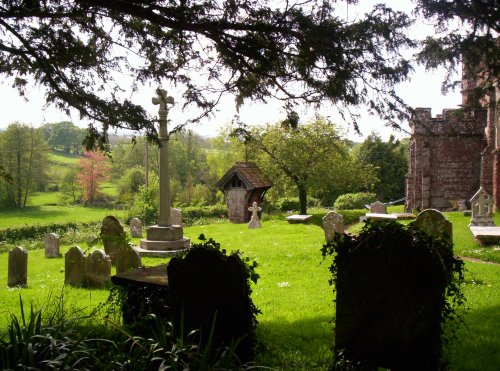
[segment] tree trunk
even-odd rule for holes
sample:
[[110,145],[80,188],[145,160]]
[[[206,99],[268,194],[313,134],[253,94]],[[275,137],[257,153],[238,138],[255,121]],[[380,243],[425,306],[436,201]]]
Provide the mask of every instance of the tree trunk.
[[300,214],[303,215],[307,215],[307,191],[305,186],[297,184],[299,196]]

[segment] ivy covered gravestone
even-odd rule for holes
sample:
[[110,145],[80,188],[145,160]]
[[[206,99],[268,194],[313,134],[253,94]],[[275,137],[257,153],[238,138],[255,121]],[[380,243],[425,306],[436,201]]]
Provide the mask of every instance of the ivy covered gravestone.
[[[333,275],[331,282],[335,286],[336,296],[335,339],[335,369],[376,369],[380,367],[399,370],[439,370],[442,361],[443,323],[447,318],[451,318],[455,309],[454,304],[460,304],[463,299],[460,289],[463,263],[453,256],[450,227],[442,219],[437,220],[445,230],[426,225],[426,219],[433,220],[439,216],[432,212],[423,215],[417,222],[407,226],[391,221],[373,223],[368,221],[359,236],[336,235],[333,241],[323,247],[323,256],[335,254],[334,261],[330,269]],[[451,296],[451,301],[447,301],[447,296]]]
[[[220,345],[228,346],[239,341],[236,351],[237,356],[241,361],[246,362],[252,359],[254,354],[256,317],[257,311],[250,297],[251,290],[248,282],[251,278],[255,282],[258,276],[252,274],[254,265],[249,267],[243,262],[238,253],[226,255],[212,239],[202,244],[196,245],[182,258],[173,258],[167,266],[170,302],[173,313],[174,329],[183,329],[185,335],[194,330],[200,330],[201,342],[205,344],[211,341],[216,350]],[[177,336],[183,335],[178,332]]]

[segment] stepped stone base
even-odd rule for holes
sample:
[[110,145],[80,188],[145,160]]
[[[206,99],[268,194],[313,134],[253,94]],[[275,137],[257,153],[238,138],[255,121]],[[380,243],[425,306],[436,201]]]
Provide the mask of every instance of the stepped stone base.
[[146,229],[147,238],[140,241],[140,247],[136,249],[141,256],[154,257],[165,257],[174,255],[190,248],[190,239],[183,237],[183,229],[180,225],[162,226],[154,225]]

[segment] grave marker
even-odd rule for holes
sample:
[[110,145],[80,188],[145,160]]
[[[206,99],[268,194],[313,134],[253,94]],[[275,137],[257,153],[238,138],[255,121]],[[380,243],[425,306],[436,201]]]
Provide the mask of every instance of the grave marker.
[[253,206],[248,208],[248,210],[252,212],[251,219],[249,223],[248,224],[248,228],[251,229],[261,228],[261,224],[259,219],[258,212],[262,210],[262,208],[257,206],[257,202],[253,202]]
[[84,286],[86,282],[86,271],[87,259],[83,250],[78,246],[72,246],[65,254],[65,284],[73,286],[80,287]]
[[118,253],[126,244],[126,235],[123,228],[117,218],[113,216],[106,216],[103,220],[101,228],[101,238],[103,242],[105,252],[112,259],[110,260],[114,262]]
[[342,215],[333,211],[329,211],[323,218],[323,227],[326,241],[329,242],[333,241],[335,234],[336,233],[344,234],[344,224]]
[[137,218],[133,218],[130,222],[130,226],[129,224],[130,229],[131,237],[142,237],[142,222]]
[[57,258],[61,257],[59,250],[60,245],[59,241],[59,237],[57,234],[53,233],[49,233],[44,236],[45,247],[45,257],[48,258]]
[[140,254],[130,245],[127,245],[124,249],[120,251],[116,258],[116,274],[121,274],[140,267],[142,266]]
[[18,246],[9,251],[8,262],[8,287],[21,286],[27,286],[27,277],[28,255],[27,251],[23,247]]
[[92,287],[102,288],[110,281],[111,271],[111,262],[105,252],[101,250],[95,250],[87,257],[87,267],[86,274],[87,284]]
[[493,200],[491,196],[485,191],[483,187],[480,188],[473,196],[470,201],[471,203],[472,218],[470,222],[469,226],[493,226],[494,224],[492,215],[493,213]]
[[370,205],[370,213],[379,214],[387,214],[387,207],[382,202],[378,201],[377,201]]

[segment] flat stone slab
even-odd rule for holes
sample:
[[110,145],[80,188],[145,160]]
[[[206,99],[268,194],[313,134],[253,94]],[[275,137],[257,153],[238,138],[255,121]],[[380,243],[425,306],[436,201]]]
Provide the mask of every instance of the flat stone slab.
[[122,274],[116,275],[111,277],[111,281],[115,284],[122,286],[126,285],[130,283],[144,283],[157,285],[162,286],[168,286],[167,264],[151,267],[142,267]]
[[398,218],[395,214],[391,214],[373,213],[366,213],[365,215],[365,219],[371,219],[390,220],[397,220]]
[[500,242],[500,226],[469,226],[470,230],[477,241],[482,245],[489,245],[494,244]]
[[293,215],[286,217],[286,219],[289,223],[293,224],[294,223],[305,223],[311,219],[312,217],[312,215]]

